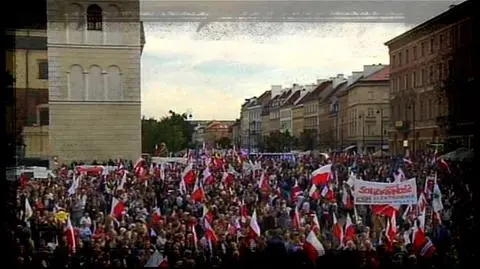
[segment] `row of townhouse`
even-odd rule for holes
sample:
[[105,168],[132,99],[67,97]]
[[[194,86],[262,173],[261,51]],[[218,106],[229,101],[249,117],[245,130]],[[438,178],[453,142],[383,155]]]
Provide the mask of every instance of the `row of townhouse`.
[[293,84],[292,87],[284,88],[279,85],[273,85],[270,90],[257,97],[247,99],[241,108],[240,127],[240,147],[257,150],[261,140],[276,131],[287,132],[299,140],[310,139],[314,148],[325,149],[330,149],[354,145],[365,149],[372,150],[379,148],[383,142],[386,146],[388,140],[386,134],[389,123],[389,66],[380,64],[376,65],[365,65],[362,71],[354,72],[346,79],[342,73],[328,79],[318,80],[313,84],[305,85]]
[[474,115],[470,109],[475,106],[475,99],[471,97],[475,83],[475,74],[473,66],[473,18],[474,2],[469,0],[457,5],[451,5],[445,12],[384,43],[389,49],[390,65],[365,65],[362,71],[355,71],[347,79],[341,75],[318,81],[314,84],[302,86],[295,84],[287,88],[277,85],[273,86],[258,98],[254,97],[246,100],[241,109],[241,116],[238,128],[239,146],[256,149],[263,138],[276,131],[288,132],[299,140],[312,140],[312,149],[343,149],[354,146],[361,150],[370,151],[388,147],[392,153],[399,153],[407,149],[413,151],[446,145],[450,147],[470,147],[474,132]]

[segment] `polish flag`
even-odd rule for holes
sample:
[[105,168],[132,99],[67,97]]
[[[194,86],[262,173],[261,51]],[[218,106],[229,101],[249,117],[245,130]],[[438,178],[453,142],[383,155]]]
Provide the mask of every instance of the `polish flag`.
[[325,198],[327,201],[331,202],[335,202],[335,194],[333,190],[333,185],[329,183],[328,188],[326,184],[322,190],[321,195],[321,196]]
[[295,183],[291,190],[292,198],[293,201],[297,201],[299,196],[301,196],[303,193],[302,189],[299,186],[297,180],[295,180]]
[[191,196],[194,201],[198,202],[203,201],[201,200],[205,198],[205,194],[203,188],[203,187],[198,179],[197,179],[195,183],[195,186],[193,191],[191,195]]
[[246,205],[242,199],[242,201],[240,207],[241,222],[244,223],[245,223],[248,218],[249,214],[248,216],[248,209]]
[[191,228],[193,236],[193,238],[195,249],[198,249],[198,237],[196,232],[195,225],[192,225]]
[[270,186],[269,187],[268,179],[265,174],[265,172],[262,172],[258,185],[258,187],[262,190],[268,190]]
[[390,224],[388,229],[387,230],[387,236],[389,237],[390,241],[393,241],[395,239],[397,232],[397,230],[396,225],[397,227],[396,220],[396,216],[395,212],[394,212],[390,219]]
[[329,164],[319,168],[312,172],[312,179],[311,177],[312,184],[321,185],[327,184],[329,179],[330,178],[332,173],[331,168],[331,166],[333,165]]
[[320,198],[320,194],[315,184],[311,184],[313,185],[310,187],[309,193],[309,197],[310,197],[314,200],[318,200]]
[[193,164],[189,163],[182,173],[182,179],[184,180],[185,184],[191,185],[195,183],[196,177],[195,172],[193,169]]
[[307,237],[303,246],[303,248],[310,260],[315,263],[318,257],[320,256],[324,256],[325,254],[325,250],[322,244],[318,239],[314,233],[313,231],[310,231]]
[[351,195],[346,188],[345,184],[344,186],[343,184],[342,201],[345,208],[346,209],[352,209],[354,205],[353,206],[353,201]]
[[354,226],[350,216],[351,215],[347,213],[345,227],[345,236],[344,241],[353,240],[355,237],[356,232],[355,231],[355,226]]
[[294,210],[294,213],[292,219],[292,225],[294,229],[299,229],[301,225],[300,222],[300,216],[297,205]]
[[111,214],[112,215],[117,219],[120,219],[123,214],[125,214],[126,210],[126,207],[123,201],[121,201],[114,197],[112,197]]
[[223,172],[223,176],[222,179],[223,183],[227,186],[231,186],[233,183],[235,178],[235,174],[230,171],[230,168],[228,172]]
[[414,251],[418,253],[422,256],[430,257],[434,254],[436,250],[435,247],[429,238],[427,238],[423,230],[424,229],[422,229],[418,227],[414,227],[413,233],[412,246]]
[[337,218],[335,213],[333,213],[333,223],[332,232],[335,238],[337,238],[337,240],[339,240],[341,246],[343,246],[343,237],[344,237],[343,233],[343,229],[340,223],[338,223]]
[[202,217],[207,219],[209,223],[213,222],[214,217],[214,213],[208,209],[206,205],[204,203],[203,208],[203,210]]
[[205,168],[202,174],[203,178],[202,180],[203,184],[215,184],[215,179],[211,173],[209,167]]
[[217,237],[214,230],[213,229],[207,219],[204,220],[205,228],[205,235],[207,239],[208,240],[213,244],[215,244],[217,241]]
[[260,236],[261,233],[260,228],[257,221],[257,217],[256,210],[254,210],[254,211],[251,218],[250,223],[249,225],[252,237],[255,238],[259,236]]
[[74,229],[71,222],[70,217],[68,217],[67,222],[66,228],[65,229],[65,233],[67,241],[68,246],[71,253],[75,253],[76,249],[76,241]]
[[140,157],[136,162],[133,169],[135,174],[138,178],[142,178],[145,177],[148,171],[145,168],[146,161],[142,158]]
[[312,230],[318,230],[319,233],[321,231],[319,222],[317,214],[314,212],[312,215],[312,220],[313,218],[312,223],[313,221],[312,226]]
[[399,210],[399,206],[385,205],[372,205],[371,204],[372,214],[377,215],[388,217],[390,217],[394,214],[397,214]]

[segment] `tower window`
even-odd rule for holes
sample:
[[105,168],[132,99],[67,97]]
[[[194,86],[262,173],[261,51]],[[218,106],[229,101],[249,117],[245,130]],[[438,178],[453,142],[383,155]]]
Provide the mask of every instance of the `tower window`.
[[93,4],[88,7],[87,12],[87,29],[89,30],[102,31],[102,9],[97,5]]

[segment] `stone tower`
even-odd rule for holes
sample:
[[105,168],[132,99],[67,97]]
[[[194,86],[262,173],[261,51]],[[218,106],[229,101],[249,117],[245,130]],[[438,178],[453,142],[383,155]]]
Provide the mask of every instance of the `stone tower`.
[[117,158],[135,160],[141,153],[141,118],[140,59],[145,41],[143,29],[143,25],[140,21],[140,7],[139,0],[98,0],[94,1],[84,0],[48,0],[47,8],[48,20],[49,101],[50,121],[49,137],[51,149],[51,156],[56,157],[60,163],[68,163],[72,161],[104,161]]

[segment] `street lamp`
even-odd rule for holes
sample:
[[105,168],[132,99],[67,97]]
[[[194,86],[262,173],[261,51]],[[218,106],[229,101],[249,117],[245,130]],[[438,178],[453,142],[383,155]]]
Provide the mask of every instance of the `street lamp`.
[[359,115],[359,119],[363,121],[361,121],[362,123],[362,153],[365,153],[365,119],[364,115]]
[[384,141],[383,132],[384,125],[383,127],[383,108],[379,108],[381,109],[377,110],[377,114],[380,114],[380,129],[381,137],[380,152],[380,156],[383,157],[383,145]]

